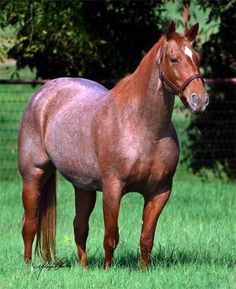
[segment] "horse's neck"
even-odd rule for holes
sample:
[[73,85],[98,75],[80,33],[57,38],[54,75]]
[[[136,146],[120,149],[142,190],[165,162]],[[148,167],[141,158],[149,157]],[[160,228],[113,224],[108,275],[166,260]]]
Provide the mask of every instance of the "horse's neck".
[[114,89],[114,94],[120,106],[125,110],[132,115],[132,120],[135,121],[135,117],[139,123],[143,122],[147,126],[149,130],[157,134],[161,133],[170,125],[174,101],[174,96],[165,89],[162,86],[159,76],[158,68],[156,64],[156,56],[158,45],[153,47],[148,54],[144,57],[136,71],[131,75],[122,80]]
[[[147,80],[147,84],[146,88],[139,97],[140,101],[139,109],[140,107],[140,116],[146,120],[146,124],[148,125],[150,129],[157,133],[162,131],[166,129],[166,127],[170,125],[173,110],[174,100],[174,96],[170,93],[164,88],[163,89],[162,83],[159,77],[159,73],[157,65],[155,59],[154,61],[150,61],[151,65],[149,75],[149,79]],[[141,74],[146,73],[148,76],[148,72],[140,72]]]

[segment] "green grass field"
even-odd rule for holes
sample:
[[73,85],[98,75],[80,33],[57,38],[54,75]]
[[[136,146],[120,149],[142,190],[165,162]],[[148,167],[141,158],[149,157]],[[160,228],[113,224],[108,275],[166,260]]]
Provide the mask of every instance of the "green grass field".
[[122,201],[119,221],[120,227],[120,243],[116,251],[113,268],[104,271],[101,266],[103,257],[103,223],[101,199],[101,193],[98,193],[97,203],[90,221],[90,233],[88,243],[88,253],[90,261],[89,269],[82,269],[76,261],[76,251],[73,239],[73,231],[72,222],[74,215],[74,199],[71,185],[60,179],[58,186],[58,215],[57,238],[57,253],[59,259],[65,258],[63,263],[64,267],[60,268],[60,264],[56,264],[51,268],[36,267],[43,263],[38,259],[34,259],[33,266],[24,264],[22,255],[23,251],[23,244],[21,238],[21,218],[22,214],[20,182],[1,181],[0,208],[0,230],[1,234],[0,245],[0,288],[23,288],[118,288],[208,288],[236,288],[235,258],[236,254],[235,243],[236,224],[235,195],[235,184],[230,183],[225,184],[220,181],[205,183],[193,177],[188,180],[188,174],[185,181],[176,179],[172,195],[159,221],[152,257],[152,263],[150,269],[145,272],[141,272],[138,265],[139,247],[142,207],[143,201],[141,196],[137,194],[127,194]]

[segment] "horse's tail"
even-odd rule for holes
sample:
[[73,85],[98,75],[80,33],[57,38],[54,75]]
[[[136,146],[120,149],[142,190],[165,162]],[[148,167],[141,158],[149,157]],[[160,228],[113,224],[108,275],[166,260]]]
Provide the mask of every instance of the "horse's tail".
[[56,172],[54,172],[49,178],[44,185],[40,195],[39,200],[37,215],[37,222],[38,220],[37,229],[37,237],[35,251],[36,254],[41,256],[44,260],[49,261],[55,258],[56,250],[56,244],[55,240],[56,234]]

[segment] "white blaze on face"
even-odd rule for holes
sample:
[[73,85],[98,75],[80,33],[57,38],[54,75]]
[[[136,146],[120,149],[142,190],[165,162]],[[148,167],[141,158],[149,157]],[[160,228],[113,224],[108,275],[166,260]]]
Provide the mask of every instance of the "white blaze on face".
[[186,46],[184,46],[184,53],[188,56],[189,56],[192,61],[193,59],[193,53],[190,48],[189,48]]

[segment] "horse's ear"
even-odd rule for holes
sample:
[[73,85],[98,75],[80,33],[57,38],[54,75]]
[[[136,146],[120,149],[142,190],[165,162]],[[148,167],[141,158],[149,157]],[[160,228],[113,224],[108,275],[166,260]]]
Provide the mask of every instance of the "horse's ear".
[[197,22],[196,24],[192,26],[189,30],[186,31],[184,37],[188,39],[190,42],[194,41],[198,33],[199,28],[199,24]]
[[171,21],[168,27],[166,34],[167,41],[169,41],[171,38],[172,34],[176,31],[175,22],[173,21]]

